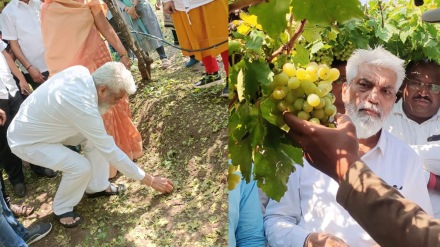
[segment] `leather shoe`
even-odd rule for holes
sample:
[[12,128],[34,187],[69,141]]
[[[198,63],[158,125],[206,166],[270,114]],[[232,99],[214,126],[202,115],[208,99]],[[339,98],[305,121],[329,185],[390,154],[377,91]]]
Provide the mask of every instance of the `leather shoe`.
[[15,185],[13,185],[14,193],[17,197],[21,197],[20,198],[25,196],[26,192],[26,187],[24,183],[19,183]]
[[33,172],[39,176],[51,178],[55,177],[57,175],[56,172],[51,169],[42,167],[34,167],[36,166],[32,167]]

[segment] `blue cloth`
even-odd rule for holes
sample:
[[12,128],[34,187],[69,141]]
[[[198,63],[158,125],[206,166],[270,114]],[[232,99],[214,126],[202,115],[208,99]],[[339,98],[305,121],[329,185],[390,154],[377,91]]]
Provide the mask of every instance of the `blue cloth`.
[[239,246],[254,247],[262,247],[266,246],[266,240],[264,234],[263,221],[263,217],[260,204],[257,185],[255,180],[250,180],[252,181],[248,184],[243,180],[236,186],[235,190],[229,191],[228,201],[229,205],[229,242],[228,240],[229,247]]
[[17,221],[10,210],[7,206],[2,193],[0,190],[0,247],[26,247],[28,246],[22,238],[26,236],[27,232],[23,225]]

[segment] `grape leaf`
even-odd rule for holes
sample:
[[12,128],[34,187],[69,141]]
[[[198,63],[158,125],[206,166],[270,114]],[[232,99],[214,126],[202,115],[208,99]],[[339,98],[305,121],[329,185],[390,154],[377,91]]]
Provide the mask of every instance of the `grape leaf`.
[[248,9],[251,14],[258,16],[258,22],[269,36],[274,37],[274,38],[281,33],[286,29],[287,25],[286,15],[289,11],[290,0],[270,0],[270,1],[262,3],[252,6]]
[[296,55],[297,56],[293,57],[293,62],[297,64],[305,65],[309,63],[310,62],[309,57],[310,53],[308,49],[306,49],[303,45],[299,44],[298,43],[295,47]]
[[245,99],[249,102],[256,102],[260,91],[260,85],[269,85],[272,80],[273,74],[269,67],[269,64],[265,62],[257,60],[252,61],[245,61],[245,65],[243,69],[244,79],[244,91],[243,95]]
[[343,23],[353,18],[361,18],[363,15],[362,11],[360,8],[360,2],[357,0],[346,0],[342,1],[338,0],[296,0],[292,1],[293,13],[295,20],[299,21],[305,19],[311,23],[315,24],[326,25],[328,26],[336,22]]

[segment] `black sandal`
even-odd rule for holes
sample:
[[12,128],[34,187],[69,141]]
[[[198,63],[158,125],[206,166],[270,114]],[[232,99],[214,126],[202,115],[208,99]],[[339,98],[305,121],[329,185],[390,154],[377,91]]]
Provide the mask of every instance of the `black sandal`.
[[108,196],[117,195],[121,192],[126,190],[126,189],[125,185],[121,184],[117,184],[117,185],[110,183],[110,191],[103,190],[103,191],[90,194],[88,194],[88,198],[93,198],[103,196]]
[[[76,213],[72,211],[59,215],[55,215],[57,214],[53,213],[54,217],[57,219],[60,224],[67,228],[72,228],[77,226],[82,220],[82,218]],[[69,224],[67,223],[63,223],[62,224],[61,219],[68,218],[68,217],[72,217],[75,220],[78,216],[79,218],[79,220],[77,220],[73,223]]]

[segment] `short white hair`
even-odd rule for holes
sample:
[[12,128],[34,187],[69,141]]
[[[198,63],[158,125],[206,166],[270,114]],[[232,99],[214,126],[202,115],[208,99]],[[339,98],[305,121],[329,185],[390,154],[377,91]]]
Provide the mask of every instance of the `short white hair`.
[[366,64],[370,64],[380,68],[384,68],[392,70],[396,76],[396,92],[402,84],[405,77],[404,61],[382,47],[379,46],[373,49],[357,49],[350,57],[347,62],[346,68],[346,72],[347,84],[350,85],[353,79],[357,76],[359,67]]
[[136,87],[133,76],[130,71],[126,69],[126,68],[122,63],[118,62],[107,62],[92,73],[93,81],[94,79],[95,86],[106,86],[114,93],[119,93],[120,90],[124,90],[128,95],[132,94],[136,92]]

